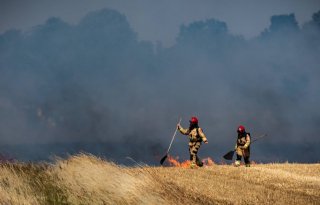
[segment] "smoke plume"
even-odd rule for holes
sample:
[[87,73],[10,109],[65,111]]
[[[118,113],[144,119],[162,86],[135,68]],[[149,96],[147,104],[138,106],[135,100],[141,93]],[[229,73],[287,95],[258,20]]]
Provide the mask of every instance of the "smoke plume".
[[[150,163],[157,163],[166,150],[179,117],[183,118],[182,125],[187,128],[189,118],[194,115],[199,117],[200,123],[210,143],[201,147],[199,156],[210,156],[217,160],[234,146],[237,126],[243,124],[254,137],[267,132],[268,137],[252,145],[253,159],[257,161],[292,161],[319,162],[320,104],[320,57],[320,11],[312,15],[311,21],[299,26],[293,14],[271,16],[271,24],[258,36],[248,40],[229,32],[227,24],[216,19],[200,20],[180,27],[180,31],[173,46],[165,48],[159,44],[155,45],[151,42],[138,40],[137,35],[130,26],[125,15],[110,9],[104,9],[87,14],[78,24],[71,25],[58,18],[50,18],[43,24],[35,27],[26,32],[18,30],[10,30],[0,34],[0,121],[1,151],[14,155],[23,160],[47,159],[49,155],[77,152],[83,150],[121,161],[127,156]],[[172,154],[188,158],[187,137],[178,134],[172,148]]]

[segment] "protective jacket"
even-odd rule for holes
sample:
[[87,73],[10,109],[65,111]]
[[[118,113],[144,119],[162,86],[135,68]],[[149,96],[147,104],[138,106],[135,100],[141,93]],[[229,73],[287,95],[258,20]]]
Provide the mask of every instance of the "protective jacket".
[[239,135],[238,133],[237,143],[236,141],[235,149],[237,154],[244,157],[249,157],[250,155],[250,144],[251,140],[250,133],[240,133]]
[[206,142],[207,140],[207,139],[201,128],[193,128],[192,130],[181,128],[183,127],[179,127],[179,130],[182,134],[190,136],[189,137],[189,139],[190,143],[197,142],[203,142],[201,141]]

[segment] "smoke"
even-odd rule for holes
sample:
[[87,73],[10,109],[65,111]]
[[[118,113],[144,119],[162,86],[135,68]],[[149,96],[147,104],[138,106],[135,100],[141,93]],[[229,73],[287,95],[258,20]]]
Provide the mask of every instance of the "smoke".
[[[320,152],[316,148],[320,143],[318,136],[320,117],[319,105],[320,99],[319,90],[320,12],[313,14],[312,20],[299,27],[294,14],[271,16],[271,25],[255,38],[247,40],[242,37],[229,33],[227,23],[214,19],[198,21],[180,27],[180,31],[173,46],[164,49],[160,44],[154,45],[150,42],[137,40],[137,35],[130,26],[125,16],[114,10],[104,9],[87,14],[78,24],[71,25],[58,18],[50,18],[43,24],[33,28],[27,32],[12,29],[0,35],[0,132],[2,149],[24,159],[44,159],[52,154],[71,153],[83,150],[121,161],[127,156],[152,163],[157,161],[166,150],[179,117],[183,118],[182,126],[187,127],[190,116],[195,115],[199,117],[201,126],[207,135],[209,143],[200,149],[200,156],[212,156],[217,160],[234,145],[237,125],[244,124],[254,138],[266,132],[269,136],[253,145],[253,158],[259,161],[293,161],[316,162]],[[178,154],[187,158],[187,138],[179,135],[172,148],[172,154]]]

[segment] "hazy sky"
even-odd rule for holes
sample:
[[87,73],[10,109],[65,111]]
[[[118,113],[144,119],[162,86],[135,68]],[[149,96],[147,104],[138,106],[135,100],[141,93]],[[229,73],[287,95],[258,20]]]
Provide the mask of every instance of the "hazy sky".
[[48,17],[57,16],[70,23],[77,23],[87,12],[103,8],[110,8],[115,9],[126,15],[130,24],[137,33],[141,40],[161,41],[165,45],[172,45],[179,30],[179,26],[184,23],[186,24],[198,20],[203,20],[207,18],[215,18],[227,23],[231,32],[242,35],[248,38],[258,35],[263,29],[268,27],[270,23],[269,18],[273,15],[295,13],[297,21],[300,25],[311,19],[311,15],[320,9],[320,0],[249,0],[231,0],[227,1],[219,0],[162,0],[160,1],[144,0],[69,0],[65,1],[61,0],[0,0],[0,33],[12,28],[23,29],[25,30],[34,26],[43,23]]
[[[318,162],[320,154],[320,109],[320,72],[319,68],[320,34],[320,0],[262,1],[168,1],[127,0],[93,1],[45,1],[36,0],[0,1],[0,155],[4,152],[27,160],[35,159],[34,155],[44,158],[50,154],[76,152],[83,150],[104,155],[109,158],[122,159],[129,156],[137,160],[157,162],[167,148],[179,117],[183,117],[182,125],[187,126],[189,118],[194,115],[200,118],[200,125],[208,136],[209,144],[201,148],[201,155],[219,159],[234,146],[237,125],[242,124],[255,137],[267,132],[268,137],[252,146],[255,159],[265,161],[291,161]],[[187,138],[178,134],[171,153],[187,158],[188,152]],[[166,48],[140,40],[161,41]],[[63,146],[55,143],[72,143]],[[49,145],[38,148],[41,143]],[[18,30],[4,32],[14,28]],[[237,35],[244,35],[245,40]]]

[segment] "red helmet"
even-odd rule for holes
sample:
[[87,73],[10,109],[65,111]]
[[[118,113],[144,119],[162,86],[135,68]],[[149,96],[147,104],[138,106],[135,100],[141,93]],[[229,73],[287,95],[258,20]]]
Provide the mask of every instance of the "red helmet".
[[188,121],[193,124],[198,124],[198,120],[197,117],[193,117],[195,116],[191,117],[191,120]]
[[240,125],[237,130],[237,132],[242,133],[246,132],[245,131],[245,127],[241,125]]

